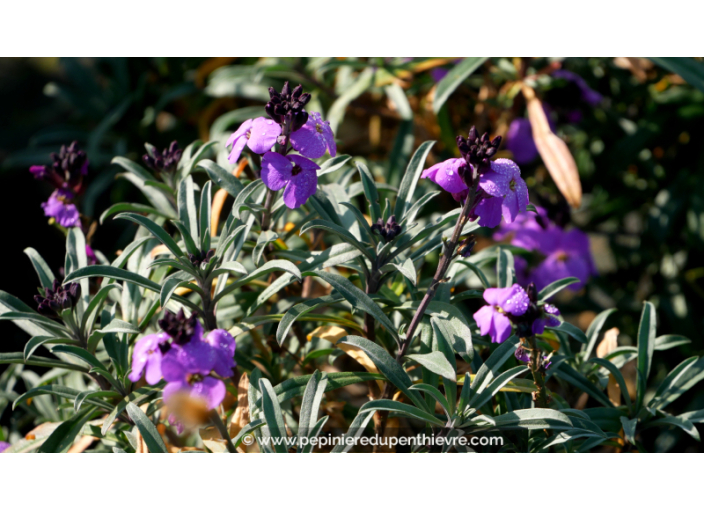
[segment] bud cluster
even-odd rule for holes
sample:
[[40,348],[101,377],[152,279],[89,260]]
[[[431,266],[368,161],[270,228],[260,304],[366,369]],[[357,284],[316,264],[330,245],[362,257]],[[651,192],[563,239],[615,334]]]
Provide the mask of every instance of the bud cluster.
[[480,136],[479,135],[475,126],[472,126],[466,139],[460,135],[455,139],[459,150],[467,165],[460,170],[461,176],[466,185],[471,188],[474,183],[473,169],[475,169],[480,176],[491,169],[490,160],[496,153],[503,137],[498,136],[491,140],[486,132]]
[[160,154],[157,149],[152,146],[147,146],[147,154],[143,155],[143,162],[158,175],[162,172],[169,173],[174,173],[176,170],[181,159],[183,151],[179,149],[177,141],[173,141],[166,150],[165,148]]
[[178,313],[174,314],[166,310],[163,318],[158,321],[160,328],[171,337],[175,344],[184,345],[190,341],[195,331],[197,323],[197,318],[195,313],[187,318],[182,308]]
[[79,149],[78,143],[75,141],[68,146],[62,145],[59,153],[51,153],[51,157],[53,161],[50,166],[41,165],[37,165],[30,167],[30,171],[37,179],[49,181],[56,189],[70,189],[77,194],[82,191],[83,178],[87,173],[89,163],[86,153]]
[[189,257],[190,262],[196,267],[200,267],[201,264],[205,262],[206,263],[210,262],[215,253],[215,249],[211,249],[207,251],[201,250],[199,254],[196,255],[190,254]]
[[291,90],[287,81],[279,93],[272,87],[269,88],[270,100],[265,106],[265,110],[269,117],[282,126],[288,123],[292,132],[296,131],[302,127],[308,120],[308,113],[304,110],[304,106],[310,101],[311,97],[310,93],[303,93],[303,88],[300,84]]
[[40,314],[51,317],[59,317],[62,310],[73,308],[78,302],[81,292],[80,285],[77,283],[68,284],[63,286],[59,284],[58,280],[54,280],[52,287],[44,289],[44,295],[35,295],[34,298],[38,305],[37,309]]
[[371,231],[376,234],[384,238],[387,243],[394,239],[398,235],[402,232],[402,228],[396,221],[395,215],[390,216],[385,224],[380,217],[377,222],[371,226]]

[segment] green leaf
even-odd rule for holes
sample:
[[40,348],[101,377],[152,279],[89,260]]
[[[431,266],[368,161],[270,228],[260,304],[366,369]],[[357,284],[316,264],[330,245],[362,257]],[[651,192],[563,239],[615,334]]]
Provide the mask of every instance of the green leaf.
[[33,366],[39,366],[64,369],[87,373],[88,369],[83,366],[65,362],[60,360],[37,356],[33,356],[26,360],[23,352],[10,352],[6,353],[0,352],[0,365],[5,364],[17,364]]
[[122,212],[131,212],[139,214],[150,214],[166,218],[171,218],[158,209],[137,203],[119,203],[111,206],[102,213],[99,220],[101,226],[107,218],[115,214]]
[[259,265],[262,255],[267,246],[279,238],[279,235],[275,232],[270,230],[266,230],[261,232],[258,237],[256,243],[255,247],[252,253],[255,265]]
[[[288,437],[284,423],[284,421],[277,397],[270,383],[267,379],[259,379],[259,389],[262,394],[262,409],[269,433],[274,438],[286,439]],[[287,453],[287,448],[285,444],[271,444],[277,453]]]
[[585,392],[605,407],[613,407],[614,405],[602,391],[583,375],[570,366],[563,363],[549,370],[548,374],[552,373],[564,381],[578,389]]
[[305,224],[300,230],[300,234],[303,234],[307,231],[314,228],[328,231],[336,235],[356,248],[366,256],[369,260],[373,262],[375,258],[369,248],[362,243],[347,230],[336,224],[326,220],[319,220],[313,220]]
[[598,314],[587,329],[586,335],[588,342],[582,346],[582,351],[583,359],[587,359],[597,342],[601,329],[609,316],[617,310],[613,308],[604,311]]
[[408,165],[400,186],[397,196],[394,211],[397,221],[401,221],[404,217],[407,210],[412,206],[414,193],[428,154],[436,141],[426,141],[417,149]]
[[[181,221],[177,220],[171,220],[172,224],[177,227],[177,228],[181,234],[182,240],[188,252],[194,255],[199,255],[200,250],[199,250],[197,245],[186,224]],[[151,263],[154,265],[159,263],[161,259],[158,259]],[[175,266],[178,267],[185,267],[183,266]]]
[[[317,418],[321,401],[327,385],[327,374],[321,372],[316,370],[312,375],[306,387],[301,405],[300,412],[298,436],[300,441],[304,438],[309,438],[317,423]],[[299,441],[299,450],[301,444]]]
[[413,286],[417,286],[417,272],[412,260],[413,259],[408,258],[402,264],[392,263],[387,264],[380,269],[382,273],[397,271],[410,281]]
[[123,218],[139,224],[151,232],[153,236],[159,240],[163,244],[176,256],[179,257],[184,256],[183,251],[179,248],[177,244],[166,232],[163,228],[150,219],[133,213],[120,213],[114,218],[119,219]]
[[654,345],[654,350],[659,351],[664,351],[678,346],[690,344],[691,340],[683,336],[679,335],[663,335],[656,338]]
[[368,313],[372,316],[398,341],[398,334],[395,327],[388,317],[382,310],[367,294],[357,287],[344,277],[323,271],[308,271],[303,273],[304,276],[316,276],[332,286],[338,292],[354,307]]
[[585,344],[588,342],[587,336],[580,329],[573,325],[567,322],[562,322],[559,326],[553,327],[548,327],[545,329],[564,332],[579,342]]
[[514,378],[528,371],[528,366],[516,366],[502,373],[491,382],[484,390],[479,393],[475,393],[469,401],[469,406],[479,409]]
[[352,157],[348,155],[340,155],[329,159],[320,165],[320,169],[317,171],[317,175],[320,176],[329,173],[331,173],[343,167]]
[[575,428],[569,417],[564,413],[551,409],[545,409],[535,408],[533,409],[524,409],[507,413],[494,417],[490,417],[486,415],[480,415],[470,422],[476,425],[483,425],[482,421],[487,424],[489,429],[510,430],[542,430],[546,429],[559,430],[567,430]]
[[623,427],[625,439],[633,445],[636,445],[635,441],[636,427],[638,422],[638,418],[629,419],[625,416],[621,416],[620,420]]
[[200,245],[202,250],[208,251],[210,242],[210,235],[209,231],[211,224],[212,191],[212,181],[206,182],[201,191],[199,217],[199,228],[201,243]]
[[512,252],[499,247],[497,259],[497,286],[500,288],[504,288],[511,287],[515,281],[514,270],[514,258]]
[[375,182],[368,168],[364,164],[357,162],[357,167],[364,190],[365,196],[369,204],[372,223],[376,223],[381,217],[381,211],[378,193]]
[[185,283],[188,283],[188,281],[177,278],[167,278],[163,283],[161,288],[160,295],[160,306],[164,308],[178,287]]
[[505,362],[512,356],[520,343],[520,339],[514,335],[497,347],[477,372],[475,377],[471,384],[471,389],[474,394],[473,399],[479,393],[483,392],[496,375]]
[[577,278],[573,277],[568,277],[551,283],[541,290],[538,295],[539,301],[544,301],[548,299],[570,285],[574,283],[578,283],[581,281]]
[[[350,425],[347,434],[344,435],[347,437],[358,438],[362,435],[368,424],[374,416],[375,412],[363,412],[360,410]],[[349,451],[354,444],[351,440],[350,442],[344,441],[333,447],[331,453],[345,453]]]
[[638,331],[638,335],[637,382],[637,410],[639,411],[642,405],[647,385],[647,381],[651,368],[655,342],[656,326],[656,320],[655,309],[652,303],[645,301]]
[[105,299],[107,299],[109,293],[114,289],[121,290],[121,286],[117,284],[110,284],[101,288],[91,300],[83,315],[81,323],[81,329],[86,336],[92,328],[95,320],[95,318],[100,311],[100,308]]
[[[440,404],[444,411],[449,421],[451,417],[451,407],[446,397],[436,388],[428,384],[422,383],[417,383],[411,387],[411,389],[421,391],[430,395]],[[435,408],[433,404],[431,408]]]
[[691,85],[703,92],[704,92],[704,65],[690,57],[649,57],[654,63],[680,76]]
[[284,315],[277,328],[276,337],[278,344],[282,345],[291,327],[296,320],[305,314],[321,306],[327,306],[335,303],[339,303],[343,299],[337,296],[327,295],[319,298],[310,299],[292,306]]
[[92,400],[98,399],[102,397],[115,398],[119,397],[122,395],[115,391],[98,391],[91,389],[84,391],[80,393],[75,397],[74,404],[74,411],[77,412],[79,411],[84,401],[89,398]]
[[410,378],[398,362],[391,357],[388,352],[377,344],[365,338],[350,335],[342,338],[338,343],[341,343],[358,347],[367,354],[379,371],[383,375],[419,407],[425,409],[426,405],[424,399],[415,391],[410,389],[412,383]]
[[158,431],[150,419],[146,416],[142,410],[133,403],[129,402],[126,407],[126,411],[139,430],[143,438],[150,453],[168,453],[165,445]]
[[702,440],[697,429],[692,422],[680,416],[666,416],[664,417],[653,421],[648,424],[648,426],[657,426],[668,425],[675,426],[681,429],[698,441]]
[[236,436],[232,440],[233,444],[236,448],[240,446],[245,437],[254,431],[260,428],[266,424],[264,420],[253,420],[253,421],[245,425]]
[[226,170],[221,167],[214,162],[209,160],[205,160],[198,163],[198,167],[205,169],[210,178],[222,189],[226,190],[228,194],[236,198],[238,195],[244,188],[239,179]]
[[608,360],[600,358],[591,358],[588,362],[597,364],[607,369],[615,379],[618,384],[626,404],[630,412],[632,407],[632,403],[624,377],[618,368]]
[[433,111],[437,114],[450,96],[460,84],[464,81],[489,58],[487,57],[466,57],[461,62],[454,66],[442,80],[438,83],[433,101]]
[[42,287],[47,288],[52,288],[55,277],[53,273],[42,257],[41,257],[37,251],[30,247],[25,249],[24,252],[29,258],[39,278]]
[[34,336],[25,344],[24,351],[24,359],[28,360],[36,350],[40,346],[45,344],[68,343],[74,342],[74,340],[67,338],[58,338],[51,336]]
[[159,293],[161,289],[160,285],[138,274],[122,269],[110,266],[95,265],[79,269],[68,275],[64,280],[64,284],[85,278],[96,277],[110,278],[130,282],[150,290],[154,292]]
[[86,423],[90,418],[95,410],[91,407],[83,411],[76,414],[59,425],[46,440],[38,450],[39,453],[60,453],[67,452],[73,444],[76,437],[81,431]]
[[698,382],[704,378],[704,358],[699,358],[695,356],[684,361],[672,370],[663,381],[650,401],[648,407],[654,409],[663,409],[673,402]]
[[455,370],[448,361],[443,353],[439,351],[435,351],[427,354],[414,354],[406,355],[407,358],[420,364],[432,372],[452,381],[456,381],[456,375]]
[[260,277],[275,271],[284,271],[293,275],[296,279],[300,281],[302,277],[299,269],[291,262],[284,260],[273,260],[264,264],[250,273],[247,277],[240,279],[224,288],[213,300],[213,304],[220,300],[221,298],[242,286]]
[[401,414],[408,417],[418,419],[428,423],[443,427],[445,423],[434,415],[413,406],[399,402],[383,399],[381,400],[374,400],[366,403],[360,408],[360,412],[390,411]]

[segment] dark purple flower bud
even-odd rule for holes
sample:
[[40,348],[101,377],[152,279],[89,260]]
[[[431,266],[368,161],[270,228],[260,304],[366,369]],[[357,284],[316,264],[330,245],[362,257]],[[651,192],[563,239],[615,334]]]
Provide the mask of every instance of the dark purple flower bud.
[[373,233],[382,237],[387,243],[393,240],[396,236],[400,234],[402,230],[402,228],[396,221],[395,215],[390,216],[385,224],[380,217],[377,222],[370,227]]
[[476,239],[474,235],[470,235],[460,243],[457,249],[457,253],[463,258],[470,257],[472,250],[476,244]]
[[57,280],[54,280],[52,287],[44,289],[44,296],[35,294],[34,298],[38,305],[37,309],[40,314],[51,317],[58,317],[62,310],[73,308],[78,302],[80,295],[80,285],[77,283],[68,284],[62,287]]
[[32,165],[29,170],[33,175],[36,179],[42,180],[46,178],[47,176],[47,167],[43,165]]
[[538,301],[538,292],[536,287],[534,283],[531,282],[526,288],[526,291],[531,302],[533,303],[537,303]]
[[[501,142],[501,136],[495,137],[493,141],[490,140],[488,133],[484,133],[479,137],[475,126],[470,129],[467,140],[460,136],[457,137],[457,145],[463,157],[467,163],[477,169],[480,175],[490,170],[490,163],[489,158],[495,155]],[[463,179],[467,182],[468,175]],[[472,172],[465,172],[466,175]],[[467,184],[470,186],[471,182]]]
[[143,155],[143,162],[158,175],[162,172],[171,173],[175,172],[182,156],[182,150],[179,149],[177,141],[172,141],[168,148],[159,153],[159,151],[153,147],[148,147],[147,154]]
[[[303,93],[303,87],[299,84],[292,91],[287,81],[279,94],[273,88],[269,88],[270,100],[265,106],[265,110],[268,116],[279,124],[290,123],[291,132],[298,130],[304,125],[308,119],[307,112],[302,108],[307,104],[311,97],[309,93]],[[285,137],[281,143],[287,143]]]
[[196,330],[197,318],[194,312],[190,317],[186,318],[183,308],[176,315],[166,310],[163,319],[159,319],[158,323],[162,330],[172,337],[174,342],[179,345],[184,345],[189,342]]

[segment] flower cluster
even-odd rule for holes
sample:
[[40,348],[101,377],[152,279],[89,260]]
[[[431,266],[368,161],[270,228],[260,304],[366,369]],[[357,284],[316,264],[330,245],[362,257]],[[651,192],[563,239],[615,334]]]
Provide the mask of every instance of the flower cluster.
[[569,277],[576,277],[581,281],[568,287],[575,292],[583,288],[590,277],[597,274],[591,254],[588,235],[576,228],[567,230],[549,218],[547,211],[541,207],[536,207],[537,213],[529,212],[519,214],[514,223],[502,225],[493,238],[498,241],[509,242],[514,245],[536,253],[545,258],[533,269],[529,270],[527,261],[521,257],[515,257],[516,273],[518,281],[523,284],[532,281],[541,289],[553,281]]
[[157,149],[152,146],[148,146],[147,150],[147,154],[143,155],[142,159],[146,166],[153,170],[158,175],[164,172],[164,173],[171,174],[175,172],[181,159],[183,151],[179,149],[177,141],[173,141],[166,150],[165,148],[160,154]]
[[538,304],[538,295],[535,284],[531,284],[525,289],[517,283],[507,288],[489,288],[484,291],[483,296],[487,304],[473,315],[482,335],[490,335],[493,343],[501,343],[510,338],[514,325],[517,329],[517,334],[521,337],[543,334],[545,327],[557,327],[561,322],[557,317],[560,312],[556,307],[550,304]]
[[62,146],[58,154],[52,152],[51,157],[53,161],[51,165],[34,165],[29,169],[36,179],[47,181],[56,188],[47,201],[41,204],[47,217],[54,218],[57,223],[66,228],[80,226],[80,215],[74,202],[76,198],[83,190],[83,178],[87,173],[89,162],[85,153],[79,149],[78,145],[76,141],[67,146]]
[[57,280],[54,280],[52,288],[44,288],[44,295],[40,294],[33,296],[38,305],[37,308],[40,314],[50,317],[56,317],[60,316],[62,310],[73,308],[78,302],[81,292],[79,283],[73,283],[62,286]]
[[453,158],[437,164],[423,172],[420,178],[428,178],[452,194],[455,199],[461,202],[467,199],[470,189],[475,189],[477,194],[469,218],[478,219],[479,226],[494,227],[500,223],[502,217],[509,223],[515,220],[518,214],[526,211],[529,199],[527,186],[521,176],[520,168],[512,161],[507,159],[489,160],[497,152],[501,137],[490,140],[486,132],[480,137],[473,126],[467,138],[458,137],[456,142],[463,158]]
[[[253,153],[265,155],[262,158],[261,179],[272,192],[284,189],[283,198],[285,205],[292,209],[300,207],[317,191],[317,171],[320,167],[308,158],[321,158],[327,150],[333,158],[337,152],[333,133],[328,121],[324,121],[318,112],[307,113],[304,107],[310,100],[310,94],[304,93],[301,84],[291,90],[287,81],[280,93],[270,87],[270,100],[264,108],[270,119],[262,117],[245,121],[229,138],[226,145],[232,147],[228,160],[235,165],[246,145]],[[295,149],[301,155],[287,154],[291,149]],[[279,148],[278,152],[270,152],[278,142]]]
[[234,338],[225,330],[216,329],[204,336],[203,328],[194,314],[187,318],[182,309],[177,315],[166,311],[164,318],[159,321],[162,332],[145,336],[136,343],[133,354],[130,381],[137,382],[144,373],[147,384],[156,384],[163,378],[168,382],[162,394],[166,403],[174,394],[183,393],[204,401],[208,409],[214,409],[221,403],[227,393],[224,382],[217,377],[231,377],[236,364],[233,359],[236,345]]

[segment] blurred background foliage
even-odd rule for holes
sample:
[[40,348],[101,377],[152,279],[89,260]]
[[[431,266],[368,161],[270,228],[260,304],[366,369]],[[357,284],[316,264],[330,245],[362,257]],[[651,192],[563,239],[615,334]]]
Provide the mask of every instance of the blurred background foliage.
[[[21,251],[29,245],[38,250],[53,268],[63,265],[63,234],[48,225],[40,205],[51,191],[47,184],[32,179],[28,166],[49,163],[49,154],[76,139],[91,161],[81,213],[96,219],[111,203],[144,201],[138,190],[124,180],[115,180],[118,170],[109,163],[115,154],[140,159],[145,141],[161,148],[177,139],[183,148],[194,139],[223,141],[244,119],[262,115],[269,85],[279,89],[285,80],[301,84],[314,95],[308,110],[325,112],[336,133],[339,153],[366,158],[377,180],[396,187],[413,150],[425,140],[438,140],[427,161],[432,164],[458,155],[454,139],[472,126],[505,136],[512,120],[526,116],[520,80],[528,80],[544,103],[550,105],[555,132],[566,142],[576,162],[584,194],[580,209],[572,212],[572,223],[589,234],[599,275],[581,292],[562,297],[561,308],[567,319],[585,329],[599,310],[618,307],[607,325],[620,328],[619,344],[633,345],[643,299],[658,306],[658,332],[685,335],[694,341],[656,356],[654,371],[661,378],[684,356],[703,355],[704,301],[704,147],[700,142],[704,129],[704,64],[698,60],[621,58],[494,58],[476,61],[474,72],[467,77],[458,72],[460,59],[454,58],[328,58],[300,59],[262,58],[0,59],[0,167],[4,199],[1,203],[5,234],[3,289],[30,304],[36,291],[30,262]],[[90,234],[90,243],[111,258],[126,244],[134,231],[109,221]],[[555,198],[560,195],[540,157],[520,167],[532,193]],[[594,107],[581,100],[578,86],[551,76],[557,68],[573,71],[604,98]],[[20,350],[27,336],[8,322],[2,322],[3,351]],[[689,448],[695,443],[673,430],[657,448]],[[678,401],[681,411],[704,408],[704,393],[698,392]],[[442,213],[455,207],[450,194],[443,193],[428,207]],[[457,77],[454,89],[438,91],[438,80]],[[493,242],[487,230],[477,249]],[[503,144],[501,157],[512,157]],[[5,409],[3,423],[11,418]]]

